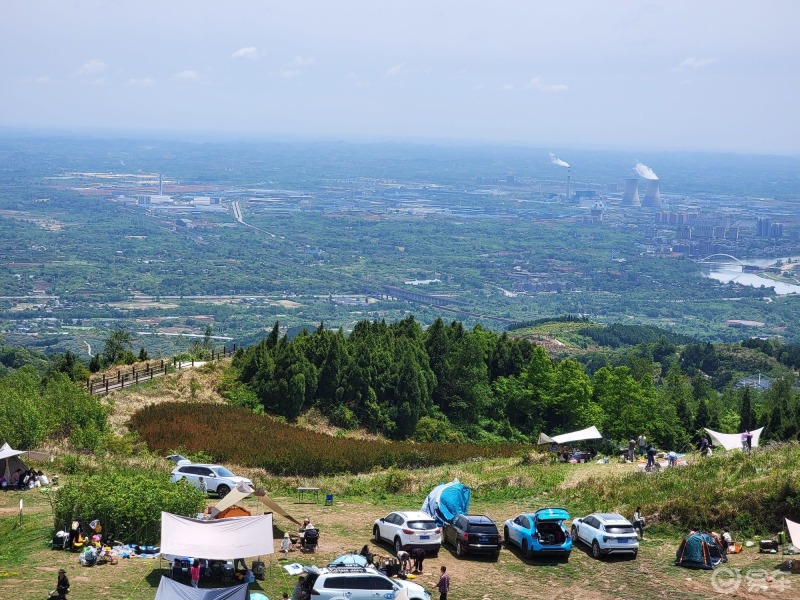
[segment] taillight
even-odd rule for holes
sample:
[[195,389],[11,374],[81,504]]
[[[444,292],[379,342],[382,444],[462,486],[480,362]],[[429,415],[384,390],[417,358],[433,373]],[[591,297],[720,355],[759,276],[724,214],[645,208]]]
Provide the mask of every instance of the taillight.
[[467,534],[466,532],[462,534],[461,539],[467,541],[469,538],[468,532]]
[[403,529],[402,531],[404,534],[411,535],[415,533],[414,530],[407,529]]
[[436,528],[438,529],[435,529],[434,533],[436,534],[440,534],[441,533],[441,529],[440,528]]

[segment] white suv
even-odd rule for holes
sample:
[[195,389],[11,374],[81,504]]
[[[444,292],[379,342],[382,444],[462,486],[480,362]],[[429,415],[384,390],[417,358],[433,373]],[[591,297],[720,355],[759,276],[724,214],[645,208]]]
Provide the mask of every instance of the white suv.
[[172,471],[170,479],[175,482],[185,479],[194,486],[200,488],[199,478],[203,477],[208,492],[216,493],[222,498],[239,484],[243,482],[252,487],[252,481],[246,478],[235,475],[223,466],[214,464],[199,464],[181,460]]
[[378,598],[394,599],[401,590],[405,590],[407,597],[411,600],[430,600],[430,594],[420,585],[406,580],[389,578],[372,567],[356,567],[350,566],[319,569],[313,567],[304,567],[307,574],[304,586],[310,597],[316,600],[374,600]]
[[441,529],[436,523],[431,516],[419,511],[409,511],[407,512],[393,512],[375,521],[373,531],[374,537],[377,542],[384,540],[391,543],[396,551],[423,548],[429,556],[437,556],[442,542]]
[[615,553],[631,553],[634,558],[638,555],[639,545],[638,537],[631,523],[624,517],[615,513],[595,513],[585,517],[574,519],[571,531],[574,542],[583,542],[590,546],[594,558],[600,558],[604,555]]

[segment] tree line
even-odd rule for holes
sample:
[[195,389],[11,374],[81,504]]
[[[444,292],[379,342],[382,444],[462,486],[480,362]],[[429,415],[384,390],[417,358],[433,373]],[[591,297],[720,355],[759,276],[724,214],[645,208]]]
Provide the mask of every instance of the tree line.
[[457,321],[447,324],[439,318],[425,330],[411,316],[399,322],[360,321],[349,335],[320,327],[312,332],[303,331],[292,340],[280,335],[277,321],[267,337],[255,345],[238,351],[221,390],[231,401],[292,420],[308,409],[317,408],[344,429],[362,427],[397,440],[411,438],[423,441],[535,441],[540,431],[556,434],[596,425],[607,439],[621,445],[643,433],[664,448],[682,450],[696,441],[703,427],[726,431],[738,431],[768,424],[767,438],[788,439],[797,437],[798,396],[791,375],[780,377],[769,391],[760,393],[752,389],[716,391],[703,368],[713,369],[719,364],[713,344],[693,344],[681,348],[661,339],[638,346],[615,364],[607,362],[588,369],[573,357],[554,361],[543,347],[524,339],[476,327],[470,331]]

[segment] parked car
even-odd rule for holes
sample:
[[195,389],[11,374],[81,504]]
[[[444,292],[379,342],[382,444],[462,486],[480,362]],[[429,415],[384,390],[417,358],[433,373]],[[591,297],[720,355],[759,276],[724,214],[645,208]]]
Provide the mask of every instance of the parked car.
[[203,477],[208,492],[215,493],[222,497],[228,494],[234,487],[243,482],[252,487],[252,481],[244,477],[237,476],[223,466],[214,464],[202,464],[180,461],[171,473],[171,481],[175,482],[185,479],[194,486],[200,488],[200,477]]
[[502,546],[502,539],[499,533],[495,522],[485,515],[462,515],[456,516],[442,527],[442,540],[443,544],[449,543],[455,548],[457,556],[462,557],[467,553],[490,554],[496,558],[498,557]]
[[518,546],[527,559],[536,556],[557,556],[568,560],[572,547],[572,537],[563,522],[571,517],[564,508],[544,508],[531,513],[523,513],[512,519],[507,520],[504,524],[504,538],[507,544],[514,544]]
[[384,540],[392,544],[396,551],[418,548],[424,549],[429,557],[438,555],[442,540],[441,530],[430,515],[417,511],[399,511],[390,513],[385,517],[380,518],[375,521],[373,529],[373,534],[376,541]]
[[311,566],[305,567],[306,577],[304,589],[310,597],[319,600],[339,600],[345,598],[349,600],[373,600],[377,598],[394,598],[401,590],[405,590],[410,600],[430,600],[430,594],[420,585],[408,580],[389,578],[372,567],[361,567],[349,566],[320,569]]
[[574,542],[580,541],[590,546],[593,557],[598,559],[605,555],[617,553],[632,554],[635,558],[638,554],[639,544],[638,537],[631,523],[624,517],[615,513],[594,513],[582,518],[577,518],[573,521],[571,531]]

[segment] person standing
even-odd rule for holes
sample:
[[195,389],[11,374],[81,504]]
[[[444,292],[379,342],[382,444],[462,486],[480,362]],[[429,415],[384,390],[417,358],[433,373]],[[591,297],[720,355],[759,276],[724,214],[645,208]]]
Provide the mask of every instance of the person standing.
[[416,573],[423,574],[423,562],[426,557],[426,553],[424,549],[420,548],[416,548],[412,550],[411,555],[414,560],[414,570]]
[[207,495],[208,489],[207,484],[204,478],[202,476],[198,478],[199,488],[200,489],[202,493]]
[[632,463],[634,462],[636,441],[634,439],[630,439],[629,441],[628,450],[628,461]]
[[304,600],[305,580],[305,576],[300,576],[297,581],[293,590],[292,596],[292,600]]
[[437,582],[436,586],[440,594],[440,600],[447,600],[449,590],[450,586],[450,577],[446,570],[446,566],[442,565],[440,568],[440,576]]
[[646,468],[655,468],[655,459],[656,451],[655,447],[651,444],[647,450],[647,463]]
[[633,516],[633,528],[639,530],[641,539],[644,539],[644,532],[645,520],[641,512],[641,507],[637,506]]
[[288,559],[288,554],[291,548],[292,544],[289,532],[285,532],[283,539],[281,543],[281,551],[284,552],[286,558]]
[[751,451],[752,447],[752,440],[753,436],[751,432],[748,429],[746,432],[746,448],[748,453]]
[[639,436],[638,440],[639,452],[640,456],[644,456],[646,452],[647,443],[647,439],[645,435],[643,433]]
[[728,558],[727,556],[729,547],[731,546],[733,541],[727,527],[723,528],[723,533],[721,537],[721,545],[723,557],[723,562],[728,562]]
[[201,568],[199,559],[195,558],[192,566],[190,569],[191,583],[192,587],[198,588],[199,584]]
[[69,591],[70,583],[64,568],[58,570],[58,575],[56,591],[58,600],[66,600],[66,596]]

